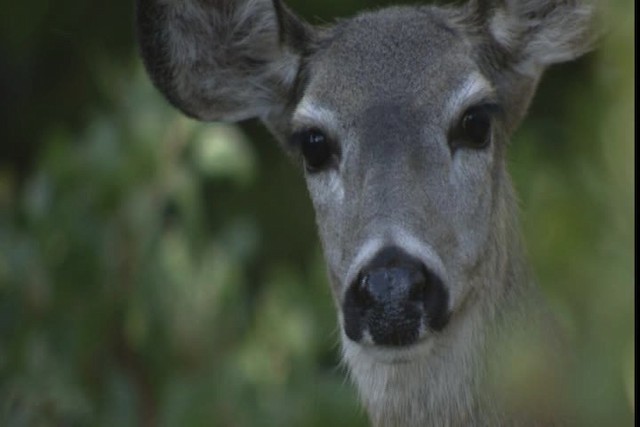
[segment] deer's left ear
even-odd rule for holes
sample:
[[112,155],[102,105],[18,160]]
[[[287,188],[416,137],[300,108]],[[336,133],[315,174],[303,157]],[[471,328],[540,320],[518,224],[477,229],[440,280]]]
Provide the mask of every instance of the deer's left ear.
[[593,7],[579,0],[469,0],[462,12],[462,29],[468,34],[477,54],[477,62],[495,86],[505,108],[507,129],[510,133],[518,126],[524,116],[539,80],[546,68],[552,64],[571,60],[591,50],[597,37],[594,28],[594,18]]
[[490,8],[487,12],[487,30],[494,41],[505,54],[508,64],[521,74],[537,78],[547,66],[577,58],[590,50],[593,46],[595,39],[593,20],[593,7],[578,0],[494,0],[484,1],[479,3],[494,3],[484,6]]

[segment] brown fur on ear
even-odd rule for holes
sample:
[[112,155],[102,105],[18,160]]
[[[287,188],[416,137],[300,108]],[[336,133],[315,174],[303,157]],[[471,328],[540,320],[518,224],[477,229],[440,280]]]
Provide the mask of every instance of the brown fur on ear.
[[280,33],[280,40],[281,44],[287,46],[293,51],[302,55],[306,54],[309,46],[310,46],[313,38],[313,30],[311,26],[294,14],[289,7],[280,0],[272,0],[277,14]]

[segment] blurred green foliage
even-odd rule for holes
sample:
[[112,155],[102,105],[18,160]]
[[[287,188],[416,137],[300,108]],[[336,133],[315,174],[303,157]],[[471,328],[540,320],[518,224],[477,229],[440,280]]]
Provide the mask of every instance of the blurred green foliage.
[[[0,425],[325,426],[366,426],[366,419],[340,365],[335,316],[314,227],[313,213],[300,175],[257,122],[242,125],[200,124],[184,118],[167,106],[142,72],[132,37],[132,5],[125,1],[104,7],[75,0],[54,3],[32,0],[2,5],[0,32],[0,112],[6,120],[0,158]],[[552,68],[543,80],[529,116],[512,143],[511,166],[524,210],[522,221],[536,277],[568,330],[578,352],[571,374],[576,406],[580,407],[580,425],[630,425],[634,417],[634,348],[633,303],[634,109],[633,2],[620,0],[607,3],[602,12],[607,32],[598,51],[576,62]],[[338,0],[306,3],[301,0],[288,2],[314,23],[392,1]]]

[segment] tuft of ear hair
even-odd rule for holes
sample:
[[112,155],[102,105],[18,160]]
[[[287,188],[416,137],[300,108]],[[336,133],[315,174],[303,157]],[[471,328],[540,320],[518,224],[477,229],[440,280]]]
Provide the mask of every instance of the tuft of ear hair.
[[303,39],[306,27],[278,0],[137,0],[136,14],[139,45],[145,65],[154,83],[170,102],[189,116],[206,121],[218,120],[237,121],[255,117],[264,117],[286,102],[296,79],[300,58],[296,45],[290,41]]
[[469,5],[476,22],[484,22],[485,30],[504,53],[508,56],[510,65],[522,74],[537,78],[548,65],[573,60],[593,49],[598,36],[594,28],[594,5],[578,0],[471,0]]

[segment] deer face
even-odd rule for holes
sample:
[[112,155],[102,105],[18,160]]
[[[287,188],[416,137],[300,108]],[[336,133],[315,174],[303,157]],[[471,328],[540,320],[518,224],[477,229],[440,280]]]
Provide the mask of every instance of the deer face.
[[465,36],[434,11],[405,8],[359,16],[333,30],[325,44],[308,59],[305,87],[292,115],[288,147],[301,157],[317,220],[345,338],[365,345],[410,346],[428,338],[432,331],[440,331],[468,293],[472,277],[481,259],[491,248],[494,211],[504,173],[502,160],[504,124],[499,95],[474,59],[473,46]]
[[571,59],[588,49],[588,10],[575,1],[536,0],[472,1],[457,8],[417,7],[391,8],[355,17],[329,28],[316,29],[299,20],[278,0],[180,0],[138,0],[138,30],[145,64],[156,85],[171,102],[187,114],[203,120],[239,120],[259,116],[285,147],[301,161],[314,207],[345,343],[397,355],[401,351],[423,348],[474,305],[469,295],[493,293],[502,283],[513,202],[504,163],[506,140],[523,116],[542,71],[549,64]]

